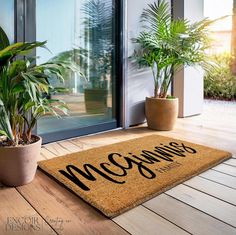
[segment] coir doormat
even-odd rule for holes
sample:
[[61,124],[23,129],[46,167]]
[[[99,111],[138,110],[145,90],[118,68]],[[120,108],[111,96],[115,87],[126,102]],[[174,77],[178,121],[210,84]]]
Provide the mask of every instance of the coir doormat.
[[56,158],[39,162],[40,168],[47,172],[87,202],[109,217],[113,217],[132,208],[157,195],[221,162],[231,157],[231,153],[175,139],[156,135],[152,135],[115,144],[70,154]]

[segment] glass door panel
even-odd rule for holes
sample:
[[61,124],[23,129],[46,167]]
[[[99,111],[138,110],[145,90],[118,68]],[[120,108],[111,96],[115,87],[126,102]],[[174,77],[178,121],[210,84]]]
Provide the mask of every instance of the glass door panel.
[[[48,98],[59,99],[65,101],[69,109],[69,116],[63,115],[59,119],[48,114],[38,121],[37,129],[37,133],[41,135],[47,135],[53,133],[54,139],[58,139],[63,138],[64,133],[68,133],[72,130],[78,130],[78,136],[80,128],[95,127],[102,124],[113,123],[113,129],[116,125],[115,108],[115,96],[116,58],[115,54],[116,44],[116,36],[115,7],[114,0],[52,0],[48,1],[42,0],[36,0],[36,38],[39,42],[47,40],[47,46],[48,50],[41,48],[37,49],[36,53],[39,57],[36,62],[39,64],[49,61],[62,61],[69,62],[76,66],[85,76],[81,76],[79,73],[66,70],[63,71],[64,84],[52,77],[51,82],[56,89],[48,95]],[[70,135],[66,134],[67,138]]]
[[11,43],[15,42],[14,41],[14,0],[0,0],[0,26],[3,28],[7,35]]

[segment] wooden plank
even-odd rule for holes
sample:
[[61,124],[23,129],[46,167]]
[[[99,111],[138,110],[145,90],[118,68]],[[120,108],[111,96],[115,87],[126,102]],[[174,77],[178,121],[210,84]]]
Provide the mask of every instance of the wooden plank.
[[229,123],[228,127],[224,121],[224,125],[222,125],[222,121],[217,120],[216,122],[215,117],[208,117],[209,120],[205,121],[201,120],[202,119],[202,115],[200,118],[200,121],[196,121],[196,120],[194,117],[186,119],[178,119],[177,124],[179,126],[185,127],[188,125],[194,127],[200,128],[212,131],[220,131],[223,133],[235,134],[236,132],[236,131],[233,131],[236,129],[236,125],[232,125],[232,121],[226,120],[230,122]]
[[209,170],[199,175],[201,177],[205,177],[203,178],[209,179],[215,182],[225,185],[234,189],[236,189],[236,178],[225,174],[214,170]]
[[[208,133],[210,133],[210,131],[205,131],[200,128],[196,131],[192,131],[191,128],[190,128],[186,130],[184,128],[180,129],[181,128],[175,128],[175,129],[171,131],[158,133],[159,134],[165,136],[184,140],[190,142],[207,146],[214,148],[221,149],[223,150],[233,152],[231,153],[236,154],[236,150],[235,143],[233,139],[225,140],[225,138],[218,136],[217,137]],[[137,128],[135,129],[130,129],[129,131],[133,133],[139,133],[139,136],[142,136],[150,134],[156,134],[156,132],[151,132],[147,129],[143,128]]]
[[[141,137],[139,133],[133,133],[131,128],[127,130],[118,130],[104,133],[88,136],[77,138],[72,139],[71,141],[83,150],[85,150],[97,147],[104,146],[110,144],[117,143],[123,141],[129,140],[135,138]],[[152,134],[149,129],[144,128],[147,130],[148,130],[146,134]],[[144,134],[146,133],[142,133],[142,136],[146,135]]]
[[[72,234],[87,234],[127,234],[126,232],[113,222],[105,217],[86,203],[81,199],[77,196],[68,191],[67,189],[60,185],[55,181],[44,174],[42,172],[38,171],[35,179],[32,183],[18,188],[19,191],[30,203],[56,231],[60,234]],[[58,216],[63,222],[63,230],[60,230],[54,222],[54,221]]]
[[57,156],[48,150],[43,146],[42,145],[41,152],[42,160],[49,159],[56,157]]
[[81,151],[82,149],[71,141],[59,141],[61,142],[57,142],[57,143],[69,152],[71,153]]
[[6,235],[17,234],[26,235],[37,234],[37,235],[52,234],[50,235],[57,234],[53,230],[42,218],[14,188],[9,188],[1,187],[0,190],[0,235]]
[[165,194],[162,194],[145,203],[143,205],[156,213],[161,216],[167,219],[173,223],[176,224],[192,234],[197,235],[220,235],[224,234],[225,235],[229,235],[236,234],[236,229],[208,215],[200,211]]
[[[228,133],[234,135],[236,134],[236,129],[233,129],[232,126],[233,123],[229,123],[230,126],[231,124],[231,127],[229,130],[228,127],[227,128],[224,122],[224,126],[225,126],[227,131],[223,131],[225,130],[219,126],[222,125],[222,120],[220,120],[216,121],[214,116],[211,117],[210,120],[204,123],[201,123],[202,119],[203,116],[199,116],[199,118],[200,122],[196,122],[196,117],[188,118],[179,118],[177,121],[177,126],[179,127],[192,129],[196,130],[197,129],[204,129],[204,130],[212,132],[215,135],[219,135],[220,132],[224,134]],[[213,122],[214,125],[209,125],[210,122]],[[236,122],[234,123],[234,127],[236,128],[236,123]],[[235,120],[231,120],[234,121],[235,121]],[[233,118],[235,119],[235,117]],[[217,122],[214,122],[215,121]]]
[[69,153],[68,150],[63,147],[57,143],[55,142],[56,143],[52,143],[44,145],[45,148],[49,151],[57,156],[61,156],[65,155]]
[[206,193],[215,197],[221,200],[225,201],[234,205],[236,205],[236,190],[233,189],[214,182],[200,177],[195,177],[183,183],[186,185],[205,193]]
[[200,118],[200,122],[198,123],[194,120],[197,120],[193,117],[194,118],[182,119],[178,119],[177,123],[177,127],[189,129],[189,128],[193,130],[202,130],[202,132],[206,132],[205,131],[213,134],[214,135],[222,135],[228,137],[230,137],[229,136],[233,138],[233,135],[235,138],[236,130],[236,121],[233,129],[232,126],[232,122],[228,122],[230,123],[229,126],[231,127],[226,127],[226,123],[224,121],[223,126],[221,121],[216,121],[215,123],[215,118],[214,116],[210,117],[207,118],[211,119],[206,122],[202,123],[202,115]]
[[[236,167],[236,159],[234,158],[230,159],[229,160],[224,162],[224,164],[225,164]],[[234,156],[233,155],[233,157],[234,157]]]
[[134,235],[142,235],[146,234],[151,235],[164,235],[162,234],[168,235],[179,234],[177,235],[186,234],[190,234],[173,224],[154,213],[147,209],[142,206],[139,206],[121,215],[114,218],[113,221],[114,221],[122,227],[124,228],[130,233]]
[[213,169],[226,174],[230,175],[234,177],[236,177],[236,169],[235,167],[224,164],[221,164],[213,168],[211,169]]
[[[75,152],[84,150],[80,147],[75,144],[74,142],[70,141],[59,141],[61,142],[57,142],[44,145],[44,149],[45,149],[53,155],[56,156],[60,156]],[[49,158],[52,158],[50,155]]]
[[207,132],[203,132],[203,130],[193,131],[190,128],[189,130],[183,129],[178,129],[176,128],[175,130],[168,132],[164,132],[160,134],[169,137],[171,137],[181,139],[198,144],[200,144],[211,147],[228,151],[234,154],[236,154],[235,140],[231,139],[226,139],[220,136],[212,136]]
[[182,184],[181,184],[170,190],[165,193],[187,204],[208,214],[226,223],[235,227],[236,227],[236,207],[222,201],[213,197],[198,191]]
[[[229,133],[225,133],[221,131],[217,131],[217,135],[213,130],[200,127],[192,128],[195,126],[191,124],[183,126],[179,126],[179,121],[178,119],[177,124],[175,129],[171,131],[158,133],[159,134],[166,136],[185,140],[187,141],[196,143],[211,147],[220,149],[228,151],[230,151],[235,154],[236,154],[236,150],[234,138],[231,137],[236,135],[236,133],[231,134]],[[130,129],[128,130],[130,133],[143,135],[144,134],[154,134],[157,132],[153,132],[145,128],[144,124],[143,127]]]
[[103,135],[105,134],[97,134],[99,135],[90,136],[86,138],[86,137],[79,138],[73,139],[70,141],[81,149],[81,150],[85,150],[93,148],[102,146],[113,143],[113,142],[110,141],[111,139],[109,141],[104,138]]
[[105,133],[84,137],[75,138],[68,141],[62,141],[45,145],[44,146],[45,148],[54,154],[58,156],[60,156],[74,152],[77,152],[93,148],[104,146],[110,144],[116,143],[134,138],[132,134],[127,135],[127,134],[122,137],[121,133],[126,131],[122,130],[123,131],[119,130],[120,131],[114,131],[107,133]]

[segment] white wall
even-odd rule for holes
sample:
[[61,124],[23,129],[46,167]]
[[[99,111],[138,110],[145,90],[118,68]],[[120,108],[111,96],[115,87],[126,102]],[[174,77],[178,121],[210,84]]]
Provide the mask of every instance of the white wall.
[[131,41],[132,38],[137,37],[139,33],[142,29],[140,26],[140,17],[144,8],[146,7],[148,3],[152,3],[154,0],[145,0],[141,1],[133,0],[127,0],[126,25],[125,37],[126,41],[126,48],[127,52],[125,60],[126,64],[125,75],[125,84],[126,88],[125,93],[126,100],[125,105],[125,126],[128,127],[128,126],[144,122],[145,121],[144,108],[144,100],[146,96],[152,95],[153,86],[153,82],[151,72],[149,69],[138,70],[132,66],[128,57],[131,56],[134,50],[135,46]]
[[147,8],[148,3],[152,3],[156,0],[126,0],[127,7],[126,18],[126,30],[125,32],[127,52],[126,50],[125,79],[125,92],[126,96],[125,107],[125,127],[141,123],[145,121],[145,117],[144,108],[145,97],[149,96],[153,96],[154,88],[153,78],[150,69],[145,69],[139,70],[136,68],[129,62],[128,57],[132,55],[135,45],[131,41],[131,39],[138,36],[139,32],[143,30],[141,27],[140,17],[144,8]]

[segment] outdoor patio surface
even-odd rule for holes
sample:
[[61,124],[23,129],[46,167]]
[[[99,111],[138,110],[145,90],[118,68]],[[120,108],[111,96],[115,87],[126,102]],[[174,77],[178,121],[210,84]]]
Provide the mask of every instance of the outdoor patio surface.
[[[181,184],[145,203],[111,220],[106,218],[101,214],[82,200],[39,170],[34,181],[27,185],[15,188],[0,187],[0,234],[63,234],[67,235],[78,234],[105,234],[109,235],[124,234],[140,234],[144,235],[155,234],[166,235],[189,234],[216,235],[236,235],[236,102],[205,101],[203,114],[178,120],[176,127],[173,131],[165,132],[158,132],[149,130],[143,125],[125,130],[119,130],[52,143],[43,146],[40,159],[48,159],[74,152],[118,142],[152,134],[159,134],[229,151],[235,154],[233,158]],[[25,225],[25,227],[16,227],[16,223]],[[31,227],[26,225],[31,223]]]

